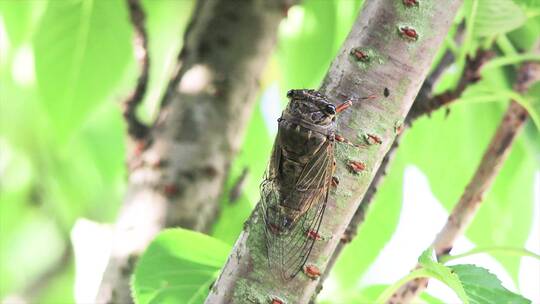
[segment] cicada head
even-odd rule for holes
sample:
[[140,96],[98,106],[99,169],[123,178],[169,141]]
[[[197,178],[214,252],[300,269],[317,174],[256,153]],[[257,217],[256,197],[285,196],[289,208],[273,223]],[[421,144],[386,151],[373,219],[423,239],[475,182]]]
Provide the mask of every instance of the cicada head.
[[311,124],[322,126],[329,126],[335,121],[336,107],[331,103],[320,93],[314,90],[290,90],[287,94],[287,96],[290,100],[286,110],[291,116],[299,119]]

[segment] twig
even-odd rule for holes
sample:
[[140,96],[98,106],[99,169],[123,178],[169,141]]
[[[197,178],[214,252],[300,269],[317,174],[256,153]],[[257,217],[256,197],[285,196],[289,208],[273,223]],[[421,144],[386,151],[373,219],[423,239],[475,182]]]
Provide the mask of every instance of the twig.
[[[411,125],[416,118],[436,110],[441,107],[431,106],[428,105],[438,104],[431,99],[438,98],[433,96],[433,90],[436,84],[440,79],[443,74],[455,61],[455,57],[452,50],[448,49],[434,70],[430,74],[423,83],[421,88],[406,118],[406,125]],[[464,36],[465,28],[464,23],[461,23],[458,28],[453,38],[456,44],[461,44]],[[461,80],[463,77],[460,77]]]
[[138,119],[136,113],[137,108],[143,99],[147,88],[149,73],[149,61],[146,30],[144,25],[145,19],[145,14],[140,4],[139,0],[127,0],[129,11],[130,19],[132,23],[134,32],[134,51],[136,59],[139,64],[141,70],[137,82],[135,89],[123,103],[123,116],[126,121],[128,134],[135,140],[142,140],[147,134],[149,128]]
[[[512,100],[473,177],[466,188],[459,201],[452,211],[446,224],[437,236],[432,245],[438,257],[449,253],[456,239],[462,236],[464,232],[473,219],[486,193],[489,189],[501,168],[511,149],[512,144],[522,127],[528,115],[526,109],[516,102]],[[411,301],[427,287],[428,278],[420,278],[409,282],[400,288],[390,299],[389,303],[407,303]],[[525,63],[518,73],[515,89],[521,93],[525,92],[531,84],[540,79],[540,63]]]
[[426,89],[419,94],[407,117],[407,121],[409,125],[419,117],[426,114],[428,115],[432,112],[442,107],[447,105],[460,97],[468,86],[475,83],[481,79],[480,72],[483,65],[495,56],[494,52],[490,50],[479,50],[474,58],[467,57],[465,67],[458,83],[455,89],[443,93],[435,96],[431,96],[432,85],[428,83]]

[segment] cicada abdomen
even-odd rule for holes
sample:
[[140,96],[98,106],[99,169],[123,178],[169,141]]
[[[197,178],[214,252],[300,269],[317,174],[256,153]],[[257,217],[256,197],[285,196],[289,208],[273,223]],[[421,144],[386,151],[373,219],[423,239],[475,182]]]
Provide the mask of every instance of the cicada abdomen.
[[306,262],[316,240],[319,239],[318,232],[324,212],[334,169],[334,148],[336,107],[321,94],[313,90],[290,90],[287,96],[290,100],[279,121],[279,127],[270,162],[261,189],[261,211],[266,227],[266,241],[268,258],[272,268],[278,269],[284,279],[291,279],[300,271]]

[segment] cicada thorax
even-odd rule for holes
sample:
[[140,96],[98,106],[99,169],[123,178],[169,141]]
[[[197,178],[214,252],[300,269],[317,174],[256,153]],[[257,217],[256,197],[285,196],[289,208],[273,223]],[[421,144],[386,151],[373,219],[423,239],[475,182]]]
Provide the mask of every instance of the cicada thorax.
[[278,263],[285,277],[290,278],[294,277],[302,268],[307,259],[316,238],[310,238],[309,233],[318,231],[324,211],[329,187],[332,181],[332,175],[334,159],[333,152],[336,108],[319,93],[312,90],[291,90],[288,95],[290,101],[279,120],[279,126],[273,153],[266,177],[261,186],[261,201],[262,211],[267,229],[267,245],[269,260],[273,263]]
[[[327,168],[307,168],[311,160],[319,153],[327,153],[320,151],[330,144],[334,144],[329,139],[328,135],[314,131],[298,124],[285,120],[281,120],[279,126],[279,144],[281,155],[278,173],[277,185],[280,199],[279,205],[283,214],[284,228],[287,229],[293,228],[299,217],[312,207],[313,201],[304,199],[318,193],[325,185],[326,181],[320,177],[318,180],[316,175]],[[301,177],[311,179],[311,182],[305,183],[299,187],[298,182]],[[302,176],[303,173],[308,176]]]

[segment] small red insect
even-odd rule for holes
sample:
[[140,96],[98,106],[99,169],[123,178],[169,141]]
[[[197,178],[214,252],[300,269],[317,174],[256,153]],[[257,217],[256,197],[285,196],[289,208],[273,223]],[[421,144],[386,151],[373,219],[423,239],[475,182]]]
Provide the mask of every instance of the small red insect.
[[164,192],[167,196],[171,197],[177,195],[179,191],[178,185],[174,184],[168,184],[164,186]]
[[365,62],[369,60],[369,55],[364,52],[358,48],[354,48],[356,49],[352,49],[350,53],[352,55],[356,58],[356,60],[360,61]]
[[370,144],[382,144],[382,140],[378,136],[371,134],[367,134],[366,137],[367,142]]
[[311,264],[304,266],[304,272],[306,275],[307,276],[312,279],[317,279],[321,274],[320,270],[315,265]]
[[419,5],[419,2],[416,0],[403,0],[403,4],[408,7],[417,6]]
[[310,239],[317,240],[322,240],[322,238],[318,232],[314,230],[309,230],[308,232],[307,230],[307,235]]
[[348,166],[351,171],[356,174],[360,173],[361,171],[365,170],[366,166],[363,162],[353,161],[349,161]]
[[407,26],[405,26],[399,28],[399,33],[400,31],[401,36],[411,40],[416,40],[418,39],[418,35],[415,29],[412,28]]

